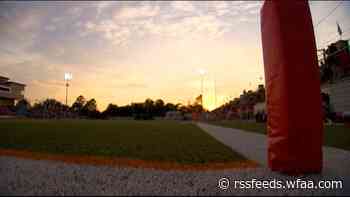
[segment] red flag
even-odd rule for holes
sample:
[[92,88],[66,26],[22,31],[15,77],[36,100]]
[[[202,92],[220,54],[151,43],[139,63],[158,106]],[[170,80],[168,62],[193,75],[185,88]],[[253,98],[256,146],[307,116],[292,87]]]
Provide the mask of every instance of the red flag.
[[338,33],[341,37],[342,35],[342,31],[339,24],[338,23],[337,21],[337,27]]

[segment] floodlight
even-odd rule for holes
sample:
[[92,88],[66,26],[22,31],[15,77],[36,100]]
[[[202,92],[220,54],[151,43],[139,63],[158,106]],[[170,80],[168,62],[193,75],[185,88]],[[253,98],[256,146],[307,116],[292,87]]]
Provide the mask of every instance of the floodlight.
[[70,73],[65,73],[64,75],[64,79],[67,81],[72,79],[72,74]]
[[206,72],[206,70],[201,68],[201,69],[198,70],[198,71],[200,75],[204,75]]
[[69,82],[72,78],[72,74],[70,73],[65,73],[64,76],[64,78],[66,82],[66,105],[68,105],[68,92]]

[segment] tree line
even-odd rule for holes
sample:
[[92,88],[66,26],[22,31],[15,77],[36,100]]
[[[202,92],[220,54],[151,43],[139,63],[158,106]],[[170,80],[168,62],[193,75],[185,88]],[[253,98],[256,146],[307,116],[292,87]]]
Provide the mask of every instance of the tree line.
[[106,119],[110,117],[132,117],[135,119],[154,119],[154,117],[164,117],[168,111],[179,111],[184,114],[186,113],[199,112],[203,111],[203,107],[197,104],[191,105],[183,105],[179,103],[175,104],[171,103],[166,103],[161,99],[153,100],[148,98],[144,102],[136,103],[120,106],[110,103],[104,111],[99,111],[97,107],[97,102],[94,98],[87,100],[84,96],[80,95],[76,99],[72,105],[68,106],[55,99],[47,99],[43,101],[34,103],[32,107],[26,99],[21,100],[14,106],[14,110],[18,115],[22,115],[34,118],[79,118],[102,119]]

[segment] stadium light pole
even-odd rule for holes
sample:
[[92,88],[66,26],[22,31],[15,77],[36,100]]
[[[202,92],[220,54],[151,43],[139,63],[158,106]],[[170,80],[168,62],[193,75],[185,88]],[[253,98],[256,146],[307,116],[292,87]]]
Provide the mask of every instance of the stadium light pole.
[[216,87],[216,79],[214,75],[214,105],[216,109],[217,105],[217,93],[216,90],[217,92]]
[[199,73],[201,77],[201,94],[203,98],[203,90],[204,76],[206,74],[206,70],[204,69],[199,69]]
[[203,108],[204,104],[204,94],[203,96],[204,92],[203,90],[204,88],[204,75],[208,72],[204,69],[202,68],[201,67],[198,71],[201,77],[201,104]]
[[64,77],[66,84],[65,83],[66,89],[66,105],[68,105],[68,92],[69,82],[72,78],[72,74],[70,73],[66,73],[65,72]]

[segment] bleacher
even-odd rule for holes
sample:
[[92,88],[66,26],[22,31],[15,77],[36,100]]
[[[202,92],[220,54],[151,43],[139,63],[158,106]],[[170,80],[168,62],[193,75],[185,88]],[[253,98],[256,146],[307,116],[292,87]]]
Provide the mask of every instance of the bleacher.
[[5,106],[0,106],[0,116],[12,116],[16,115],[16,113],[10,110],[9,107]]

